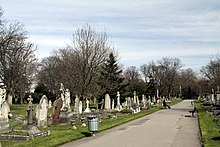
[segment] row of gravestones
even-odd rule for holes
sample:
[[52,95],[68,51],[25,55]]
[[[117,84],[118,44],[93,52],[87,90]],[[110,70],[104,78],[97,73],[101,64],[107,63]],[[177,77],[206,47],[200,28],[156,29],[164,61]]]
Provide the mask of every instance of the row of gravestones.
[[154,97],[148,97],[148,100],[145,95],[142,95],[142,99],[140,104],[139,98],[136,93],[136,91],[134,91],[134,95],[131,99],[131,97],[126,98],[124,103],[120,104],[120,94],[121,93],[117,92],[117,103],[115,108],[115,104],[114,99],[112,99],[112,103],[111,104],[111,99],[109,95],[107,94],[105,95],[105,99],[103,100],[104,104],[104,109],[106,110],[110,110],[108,111],[114,110],[121,111],[123,108],[130,109],[135,113],[140,112],[140,108],[147,108],[151,105],[154,104],[159,103],[161,102],[159,98],[158,100]]
[[[45,127],[49,124],[53,125],[62,122],[70,122],[71,119],[74,118],[74,115],[78,115],[83,113],[82,109],[82,100],[81,102],[77,96],[76,95],[74,110],[72,113],[70,106],[70,93],[68,89],[65,90],[63,85],[61,82],[60,93],[60,98],[56,99],[53,104],[52,116],[49,120],[49,123],[47,118],[48,114],[48,107],[51,107],[51,101],[48,102],[48,98],[44,95],[40,100],[39,104],[36,108],[35,110],[36,114],[36,122],[33,122],[33,111],[32,100],[33,100],[30,95],[29,100],[28,98],[29,102],[27,110],[28,114],[27,116],[27,120],[29,128],[33,126],[33,124],[37,124],[38,127]],[[104,109],[109,110],[116,110],[120,111],[124,108],[131,109],[134,113],[139,112],[140,112],[140,104],[139,99],[135,91],[134,93],[134,97],[132,98],[126,98],[126,100],[121,106],[120,101],[120,94],[121,93],[117,92],[117,103],[115,107],[114,100],[112,100],[112,105],[111,103],[111,99],[109,95],[108,94],[105,96]],[[0,88],[0,107],[0,133],[9,131],[8,116],[9,112],[10,114],[10,109],[5,100],[6,92],[6,91],[3,84]],[[142,99],[142,107],[145,108],[149,106],[152,102],[155,103],[156,101],[155,96],[152,101],[151,98],[147,99],[143,94]],[[90,113],[91,111],[89,107],[89,100],[86,100],[86,108],[84,111],[84,113]]]

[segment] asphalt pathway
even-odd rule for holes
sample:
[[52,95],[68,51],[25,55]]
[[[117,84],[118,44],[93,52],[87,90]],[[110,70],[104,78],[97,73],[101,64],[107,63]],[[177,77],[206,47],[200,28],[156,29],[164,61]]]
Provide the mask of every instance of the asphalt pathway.
[[173,106],[169,109],[164,109],[130,122],[100,133],[98,133],[94,136],[85,138],[62,145],[61,147],[201,147],[200,134],[198,123],[197,114],[193,118],[189,112],[192,109],[191,100],[185,100]]

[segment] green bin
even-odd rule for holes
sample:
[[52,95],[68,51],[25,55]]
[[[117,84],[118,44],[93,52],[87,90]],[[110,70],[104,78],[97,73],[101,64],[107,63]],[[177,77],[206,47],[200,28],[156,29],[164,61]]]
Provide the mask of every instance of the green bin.
[[92,132],[98,131],[98,125],[99,121],[97,117],[98,116],[93,115],[91,116],[89,116],[87,117],[88,121],[88,129],[91,133]]

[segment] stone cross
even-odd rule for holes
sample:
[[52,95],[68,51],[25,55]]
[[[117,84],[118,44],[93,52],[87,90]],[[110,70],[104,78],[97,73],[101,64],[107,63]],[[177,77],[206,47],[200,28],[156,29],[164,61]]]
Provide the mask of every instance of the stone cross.
[[86,113],[90,113],[91,111],[89,107],[89,101],[90,100],[86,99],[86,108],[84,112]]
[[31,107],[32,105],[32,103],[33,99],[31,95],[30,94],[28,99],[26,99],[30,102],[28,103]]
[[27,122],[28,120],[28,125],[31,125],[33,122],[33,108],[32,103],[33,99],[30,94],[28,100],[29,101],[27,109],[28,114],[28,118]]

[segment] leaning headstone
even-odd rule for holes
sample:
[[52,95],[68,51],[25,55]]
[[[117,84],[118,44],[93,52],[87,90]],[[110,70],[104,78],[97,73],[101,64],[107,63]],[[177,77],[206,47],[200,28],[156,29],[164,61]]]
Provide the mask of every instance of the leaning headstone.
[[42,97],[38,106],[38,113],[37,126],[40,127],[47,127],[47,119],[48,105],[48,100],[46,96],[44,94],[43,97]]
[[86,99],[86,109],[83,111],[86,113],[90,113],[91,111],[89,107],[89,101],[90,100]]
[[59,117],[63,103],[63,100],[60,98],[59,98],[55,100],[53,106],[52,121],[51,125],[52,124],[55,125],[53,124],[58,124],[60,119],[60,117]]
[[104,107],[104,100],[103,98],[101,102],[100,105],[101,103],[101,109],[100,107],[101,111]]
[[111,108],[111,100],[109,94],[106,94],[105,97],[105,108],[106,110],[110,110]]

